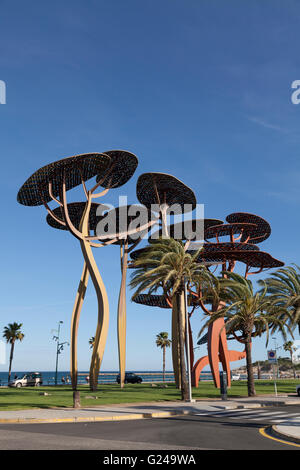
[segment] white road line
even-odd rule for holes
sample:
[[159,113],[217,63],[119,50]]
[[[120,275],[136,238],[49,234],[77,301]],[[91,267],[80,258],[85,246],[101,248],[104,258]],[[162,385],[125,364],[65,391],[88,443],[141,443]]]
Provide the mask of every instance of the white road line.
[[209,412],[198,413],[195,415],[202,416],[222,416],[222,415],[227,417],[234,416],[240,416],[241,414],[246,415],[250,415],[259,413],[258,412],[256,408],[255,412],[253,409],[248,409],[244,409],[225,410],[219,411],[213,412],[215,411]]
[[287,413],[285,412],[258,412],[254,413],[245,413],[244,415],[251,417],[251,415],[254,416],[262,416],[266,417],[271,416],[284,415]]

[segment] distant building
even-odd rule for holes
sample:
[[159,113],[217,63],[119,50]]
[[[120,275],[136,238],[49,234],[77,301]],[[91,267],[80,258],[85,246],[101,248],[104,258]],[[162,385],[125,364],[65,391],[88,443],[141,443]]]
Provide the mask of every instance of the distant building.
[[295,364],[299,364],[300,362],[300,340],[297,340],[293,342],[293,348],[295,348],[295,349],[292,354],[292,362]]

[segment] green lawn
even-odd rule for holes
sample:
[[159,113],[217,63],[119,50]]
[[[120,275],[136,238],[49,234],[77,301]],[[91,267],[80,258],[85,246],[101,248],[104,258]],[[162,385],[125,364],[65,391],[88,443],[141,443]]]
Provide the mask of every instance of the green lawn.
[[[151,402],[160,401],[170,401],[181,400],[180,392],[171,384],[166,388],[153,387],[148,383],[131,385],[127,384],[122,391],[119,385],[115,384],[111,384],[99,385],[99,390],[96,392],[91,392],[87,386],[80,386],[79,389],[81,393],[81,402],[82,406],[95,406],[111,404]],[[70,386],[48,386],[48,387],[13,389],[15,388],[0,388],[0,410],[11,410],[35,408],[66,407],[72,407],[72,391]],[[198,399],[209,399],[220,398],[220,391],[215,388],[212,382],[201,382],[198,388],[193,389],[193,398]],[[228,397],[236,397],[247,396],[247,381],[240,381],[238,382],[233,382],[231,389],[228,389]],[[277,389],[278,393],[291,394],[295,394],[295,386],[300,382],[296,380],[277,380]],[[274,394],[274,381],[255,381],[256,391],[258,395],[267,394]],[[48,392],[49,396],[39,395],[43,392]],[[97,399],[88,398],[96,395]]]

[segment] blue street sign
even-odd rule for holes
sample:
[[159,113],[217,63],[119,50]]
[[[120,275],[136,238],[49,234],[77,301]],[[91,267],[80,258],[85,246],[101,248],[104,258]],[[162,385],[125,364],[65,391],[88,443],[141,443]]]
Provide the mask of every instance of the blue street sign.
[[270,350],[266,353],[268,353],[268,361],[271,363],[276,363],[277,361],[276,351]]

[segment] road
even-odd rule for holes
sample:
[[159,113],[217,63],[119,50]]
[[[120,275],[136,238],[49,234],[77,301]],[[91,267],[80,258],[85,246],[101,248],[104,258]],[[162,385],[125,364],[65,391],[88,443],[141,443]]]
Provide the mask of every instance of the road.
[[68,450],[80,449],[93,450],[166,450],[170,449],[229,450],[300,450],[298,447],[267,438],[260,433],[260,429],[284,421],[290,417],[294,418],[300,415],[299,406],[283,406],[244,410],[224,410],[212,413],[204,412],[198,415],[167,418],[111,422],[85,423],[31,424],[18,424],[0,425],[0,450],[7,450],[63,449]]

